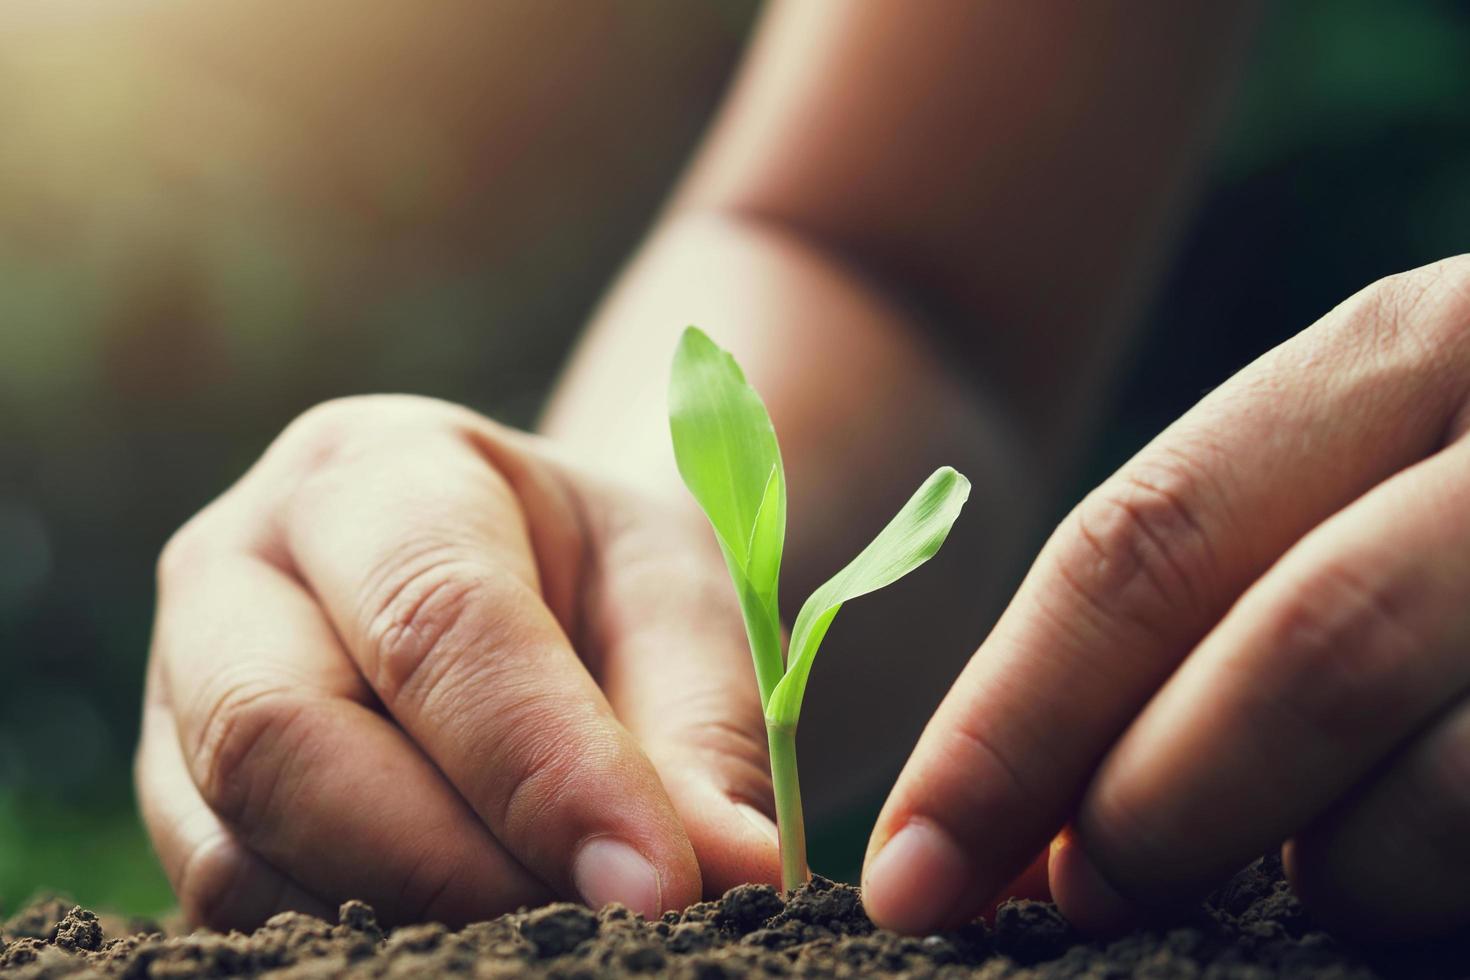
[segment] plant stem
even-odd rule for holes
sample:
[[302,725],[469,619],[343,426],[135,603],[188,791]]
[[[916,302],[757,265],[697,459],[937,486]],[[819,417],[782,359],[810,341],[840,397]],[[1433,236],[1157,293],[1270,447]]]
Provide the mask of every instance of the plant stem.
[[798,777],[795,741],[795,726],[778,726],[767,723],[768,743],[778,830],[783,891],[791,892],[808,881],[805,832]]
[[785,669],[779,621],[759,599],[742,599],[742,611],[757,678],[763,710],[776,686],[782,678]]

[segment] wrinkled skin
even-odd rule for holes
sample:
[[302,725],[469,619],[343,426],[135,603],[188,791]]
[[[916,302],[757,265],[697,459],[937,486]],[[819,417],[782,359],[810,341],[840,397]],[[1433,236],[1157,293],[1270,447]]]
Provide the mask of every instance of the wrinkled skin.
[[[1190,198],[1248,36],[1252,5],[1103,0],[1085,5],[797,1],[772,5],[726,105],[661,219],[592,322],[542,422],[554,442],[516,433],[449,406],[409,399],[351,400],[308,412],[240,483],[182,530],[165,552],[138,780],[147,825],[188,913],[213,925],[254,924],[274,910],[365,897],[390,919],[479,917],[550,895],[622,900],[646,913],[776,873],[759,710],[737,610],[712,540],[670,471],[661,366],[684,323],[697,323],[737,354],[780,430],[792,493],[790,578],[821,580],[863,544],[896,504],[882,495],[945,462],[969,474],[978,492],[943,560],[969,557],[950,616],[1003,606],[1008,554],[1029,540],[1079,454],[1125,337]],[[977,913],[1027,866],[1079,926],[1105,933],[1197,893],[1283,839],[1294,883],[1320,917],[1363,935],[1445,931],[1470,924],[1470,660],[1470,450],[1464,437],[1470,374],[1470,271],[1463,256],[1376,283],[1221,386],[1076,507],[1045,546],[1025,582],[929,724],[874,829],[864,898],[878,923],[915,933]],[[904,647],[825,652],[833,677],[867,693],[820,691],[839,707],[803,734],[847,749],[847,763],[803,753],[807,787],[836,771],[862,770],[826,795],[869,793],[881,749],[899,753],[979,634]],[[908,607],[896,622],[949,628],[939,610]]]
[[559,462],[546,444],[449,405],[404,396],[329,402],[293,423],[245,478],[175,535],[159,563],[160,598],[137,771],[145,817],[169,877],[191,919],[219,927],[251,925],[280,908],[320,911],[349,896],[365,896],[392,919],[465,921],[560,895],[626,903],[650,916],[745,880],[771,880],[777,869],[760,706],[725,568],[706,528],[679,505],[648,499]]
[[887,803],[869,847],[866,900],[875,920],[916,932],[975,913],[1067,821],[1049,856],[1050,889],[1068,918],[1095,932],[1113,931],[1206,890],[1262,851],[1288,839],[1284,855],[1294,885],[1319,917],[1360,937],[1444,932],[1470,924],[1470,375],[1470,257],[1461,256],[1379,281],[1223,384],[1082,501],[1053,534],[1009,607],[934,716]]

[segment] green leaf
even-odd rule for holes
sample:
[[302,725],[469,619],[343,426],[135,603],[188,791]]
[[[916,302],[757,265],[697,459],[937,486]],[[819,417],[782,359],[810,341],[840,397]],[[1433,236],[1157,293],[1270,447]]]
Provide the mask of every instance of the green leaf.
[[787,670],[767,702],[767,722],[784,727],[794,727],[798,719],[805,688],[818,647],[843,603],[889,585],[924,563],[940,549],[970,492],[968,479],[950,467],[942,467],[931,475],[891,521],[855,559],[812,594],[800,611],[792,630]]
[[764,600],[772,609],[776,608],[782,547],[784,536],[785,508],[784,483],[779,462],[770,471],[750,535],[746,573],[752,584],[757,583]]
[[732,357],[692,325],[685,329],[675,354],[669,390],[670,428],[680,475],[713,526],[739,595],[764,702],[783,673],[777,595],[786,519],[786,488],[779,448],[766,408]]

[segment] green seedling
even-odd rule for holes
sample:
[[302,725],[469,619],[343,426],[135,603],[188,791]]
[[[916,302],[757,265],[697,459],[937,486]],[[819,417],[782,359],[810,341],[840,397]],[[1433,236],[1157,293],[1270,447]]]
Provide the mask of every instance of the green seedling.
[[786,484],[777,437],[764,405],[733,358],[696,327],[686,328],[674,358],[669,394],[670,425],[680,475],[712,525],[739,598],[765,716],[779,837],[783,887],[790,891],[807,880],[806,847],[796,763],[795,734],[805,689],[817,651],[842,603],[887,586],[924,563],[939,550],[969,494],[970,483],[953,468],[943,467],[931,475],[875,539],[849,564],[807,598],[794,622],[787,651],[783,656],[778,587],[787,516]]

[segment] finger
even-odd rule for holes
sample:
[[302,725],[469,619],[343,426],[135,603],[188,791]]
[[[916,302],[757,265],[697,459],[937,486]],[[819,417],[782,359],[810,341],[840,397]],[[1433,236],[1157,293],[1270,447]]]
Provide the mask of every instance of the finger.
[[649,755],[695,849],[707,897],[746,882],[779,882],[780,866],[763,714],[741,615],[722,560],[709,535],[665,534],[668,519],[646,514],[643,519],[625,522],[631,530],[613,537],[598,556],[589,579],[589,592],[599,598],[589,615],[592,646],[608,652],[595,673],[614,710]]
[[312,895],[241,843],[202,799],[189,774],[177,738],[173,716],[166,706],[151,699],[145,708],[135,774],[142,815],[160,861],[188,922],[221,930],[254,928],[275,912],[293,910],[329,919],[333,911],[327,903]]
[[200,796],[237,842],[330,903],[359,897],[372,903],[386,921],[469,921],[545,897],[544,887],[503,850],[439,773],[393,724],[367,706],[372,697],[313,601],[300,587],[260,560],[219,545],[217,536],[202,546],[186,543],[172,547],[162,582],[154,656],[177,723],[176,739]]
[[[554,891],[597,905],[617,900],[648,916],[698,900],[700,883],[697,859],[651,763],[615,716],[541,594],[543,563],[551,576],[577,579],[581,555],[569,549],[534,551],[530,541],[546,521],[529,521],[504,473],[526,482],[545,475],[472,421],[450,427],[397,413],[336,443],[327,460],[292,494],[283,524],[291,560],[325,607],[338,633],[383,704],[430,757],[506,848]],[[579,516],[570,508],[552,524],[574,526]]]
[[1288,843],[1283,855],[1290,880],[1313,914],[1335,930],[1364,940],[1402,940],[1465,933],[1470,924],[1470,784],[1470,699],[1445,714],[1434,726],[1394,756],[1381,775]]
[[1076,824],[1087,860],[1068,862],[1052,883],[1063,912],[1082,928],[1118,917],[1118,895],[1146,907],[1200,894],[1325,811],[1470,685],[1470,607],[1470,513],[1463,504],[1470,483],[1470,440],[1464,440],[1386,481],[1309,534],[1245,594],[1150,703],[1106,758],[1082,803]]
[[[1447,275],[1442,267],[1379,283],[1330,313],[1320,324],[1259,359],[1172,426],[1077,507],[1049,541],[1011,604],[934,716],[884,808],[870,844],[865,881],[868,910],[880,924],[915,932],[967,919],[1063,825],[1105,750],[1186,654],[1247,587],[1307,531],[1393,473],[1436,450],[1462,399],[1466,341],[1458,293],[1436,284]],[[1426,363],[1425,343],[1438,344],[1443,356]]]

